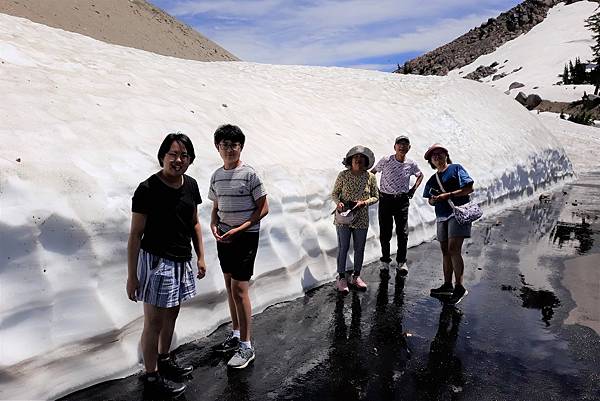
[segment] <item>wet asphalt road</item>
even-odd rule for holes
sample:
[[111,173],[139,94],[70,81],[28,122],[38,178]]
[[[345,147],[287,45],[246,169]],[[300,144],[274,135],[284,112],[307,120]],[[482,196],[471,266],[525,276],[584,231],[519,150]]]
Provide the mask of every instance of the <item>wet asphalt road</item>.
[[[600,400],[600,336],[587,326],[562,324],[576,304],[562,282],[566,260],[588,255],[600,255],[600,174],[590,174],[552,194],[548,200],[528,203],[480,221],[474,226],[473,235],[465,250],[465,285],[471,293],[456,307],[445,306],[428,295],[429,289],[441,283],[441,255],[436,241],[409,249],[410,275],[406,281],[392,277],[388,280],[379,278],[377,262],[366,266],[362,274],[370,288],[364,293],[352,292],[344,297],[336,294],[332,283],[313,290],[302,298],[274,306],[254,317],[253,343],[258,356],[251,366],[241,371],[227,371],[227,358],[212,352],[212,347],[225,337],[229,327],[222,327],[208,337],[180,347],[177,351],[178,359],[195,367],[192,378],[186,381],[188,389],[178,400],[556,400]],[[67,396],[65,400],[144,400],[138,375],[123,379],[103,383]],[[599,256],[595,265],[586,268],[600,269]]]

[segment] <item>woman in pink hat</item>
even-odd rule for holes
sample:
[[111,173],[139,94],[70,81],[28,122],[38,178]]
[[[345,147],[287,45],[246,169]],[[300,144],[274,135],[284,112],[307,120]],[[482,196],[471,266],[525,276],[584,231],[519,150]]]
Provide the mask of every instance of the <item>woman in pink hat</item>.
[[[451,304],[458,304],[468,293],[463,284],[463,278],[464,264],[462,256],[462,247],[464,239],[471,236],[471,223],[459,224],[455,219],[453,209],[449,203],[449,198],[457,206],[463,205],[469,202],[469,194],[473,192],[473,180],[461,165],[452,163],[447,149],[439,144],[434,144],[427,151],[424,156],[436,173],[430,177],[424,188],[423,197],[428,199],[429,204],[435,207],[437,226],[437,239],[440,243],[443,259],[444,284],[440,287],[431,289],[430,294],[435,297],[442,296]],[[454,274],[455,285],[451,282]]]

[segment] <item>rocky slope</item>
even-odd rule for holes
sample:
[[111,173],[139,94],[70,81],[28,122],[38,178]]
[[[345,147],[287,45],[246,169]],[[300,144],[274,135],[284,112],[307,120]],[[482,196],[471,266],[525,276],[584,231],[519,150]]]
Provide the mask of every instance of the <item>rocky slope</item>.
[[[482,55],[490,53],[503,44],[527,32],[536,25],[544,20],[549,9],[562,1],[558,0],[527,0],[495,18],[491,18],[479,27],[473,29],[451,42],[434,50],[407,62],[395,72],[400,73],[407,73],[423,75],[446,75],[449,71],[469,64]],[[574,3],[581,0],[567,0],[567,4]],[[596,2],[600,2],[600,0],[589,0]]]
[[144,50],[168,56],[203,61],[234,61],[239,59],[228,51],[144,0],[0,0],[0,13],[26,18],[34,22],[61,29],[82,34],[105,42]]

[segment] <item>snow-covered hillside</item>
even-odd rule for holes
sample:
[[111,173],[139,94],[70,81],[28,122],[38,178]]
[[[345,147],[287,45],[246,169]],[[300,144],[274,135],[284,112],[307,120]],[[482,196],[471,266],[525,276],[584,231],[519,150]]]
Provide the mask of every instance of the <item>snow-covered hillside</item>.
[[[248,136],[242,156],[264,179],[269,195],[271,211],[264,222],[251,294],[256,313],[275,302],[299,296],[303,291],[334,278],[336,237],[330,213],[333,208],[329,195],[343,156],[352,145],[363,144],[372,148],[378,158],[391,153],[395,136],[404,132],[412,138],[411,156],[428,176],[432,171],[421,157],[430,143],[441,142],[447,146],[454,161],[463,164],[476,180],[476,197],[488,210],[524,199],[538,189],[572,176],[571,164],[562,147],[537,118],[504,94],[479,83],[458,79],[399,75],[351,69],[185,61],[112,45],[0,14],[0,117],[0,373],[0,399],[52,398],[98,381],[131,373],[140,368],[137,346],[142,325],[142,305],[128,301],[125,292],[126,264],[125,249],[129,226],[131,196],[137,184],[159,169],[155,154],[166,133],[179,130],[191,136],[198,156],[188,172],[198,180],[205,202],[200,206],[208,264],[207,278],[198,282],[200,295],[184,306],[176,328],[178,344],[205,335],[227,319],[228,314],[214,240],[207,230],[211,204],[206,198],[209,176],[221,163],[211,139],[216,126],[225,123],[239,124]],[[411,246],[431,239],[434,234],[434,211],[419,195],[410,208]],[[378,255],[376,210],[374,206],[365,260],[374,260]]]
[[[526,94],[535,93],[548,100],[567,102],[581,99],[584,92],[593,93],[594,89],[592,85],[555,85],[562,80],[558,75],[563,73],[564,65],[578,57],[585,63],[592,58],[592,52],[590,47],[593,43],[591,31],[585,27],[585,20],[595,13],[599,3],[583,1],[567,5],[561,3],[549,10],[546,19],[525,34],[501,46],[494,52],[480,57],[467,66],[451,71],[448,75],[452,77],[464,76],[472,72],[481,65],[488,66],[495,62],[498,63],[497,72],[481,80],[502,91],[507,91],[512,82],[520,82],[526,86],[512,90],[509,96],[513,98],[520,90]],[[494,81],[492,76],[504,73],[508,75]]]
[[598,155],[600,151],[600,128],[578,124],[562,119],[555,113],[541,113],[536,115],[560,143],[563,143],[575,171],[578,175],[583,173],[598,172],[600,164],[598,161]]

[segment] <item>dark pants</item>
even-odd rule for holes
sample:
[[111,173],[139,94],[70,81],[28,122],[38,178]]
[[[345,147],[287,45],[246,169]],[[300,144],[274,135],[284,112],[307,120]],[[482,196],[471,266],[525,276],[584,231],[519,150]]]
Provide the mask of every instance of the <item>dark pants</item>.
[[409,199],[407,195],[402,195],[392,196],[381,192],[380,196],[378,213],[380,233],[380,241],[382,253],[381,261],[387,262],[391,262],[390,253],[390,243],[394,221],[396,225],[397,245],[397,252],[396,261],[400,264],[406,262],[408,234],[408,221]]

